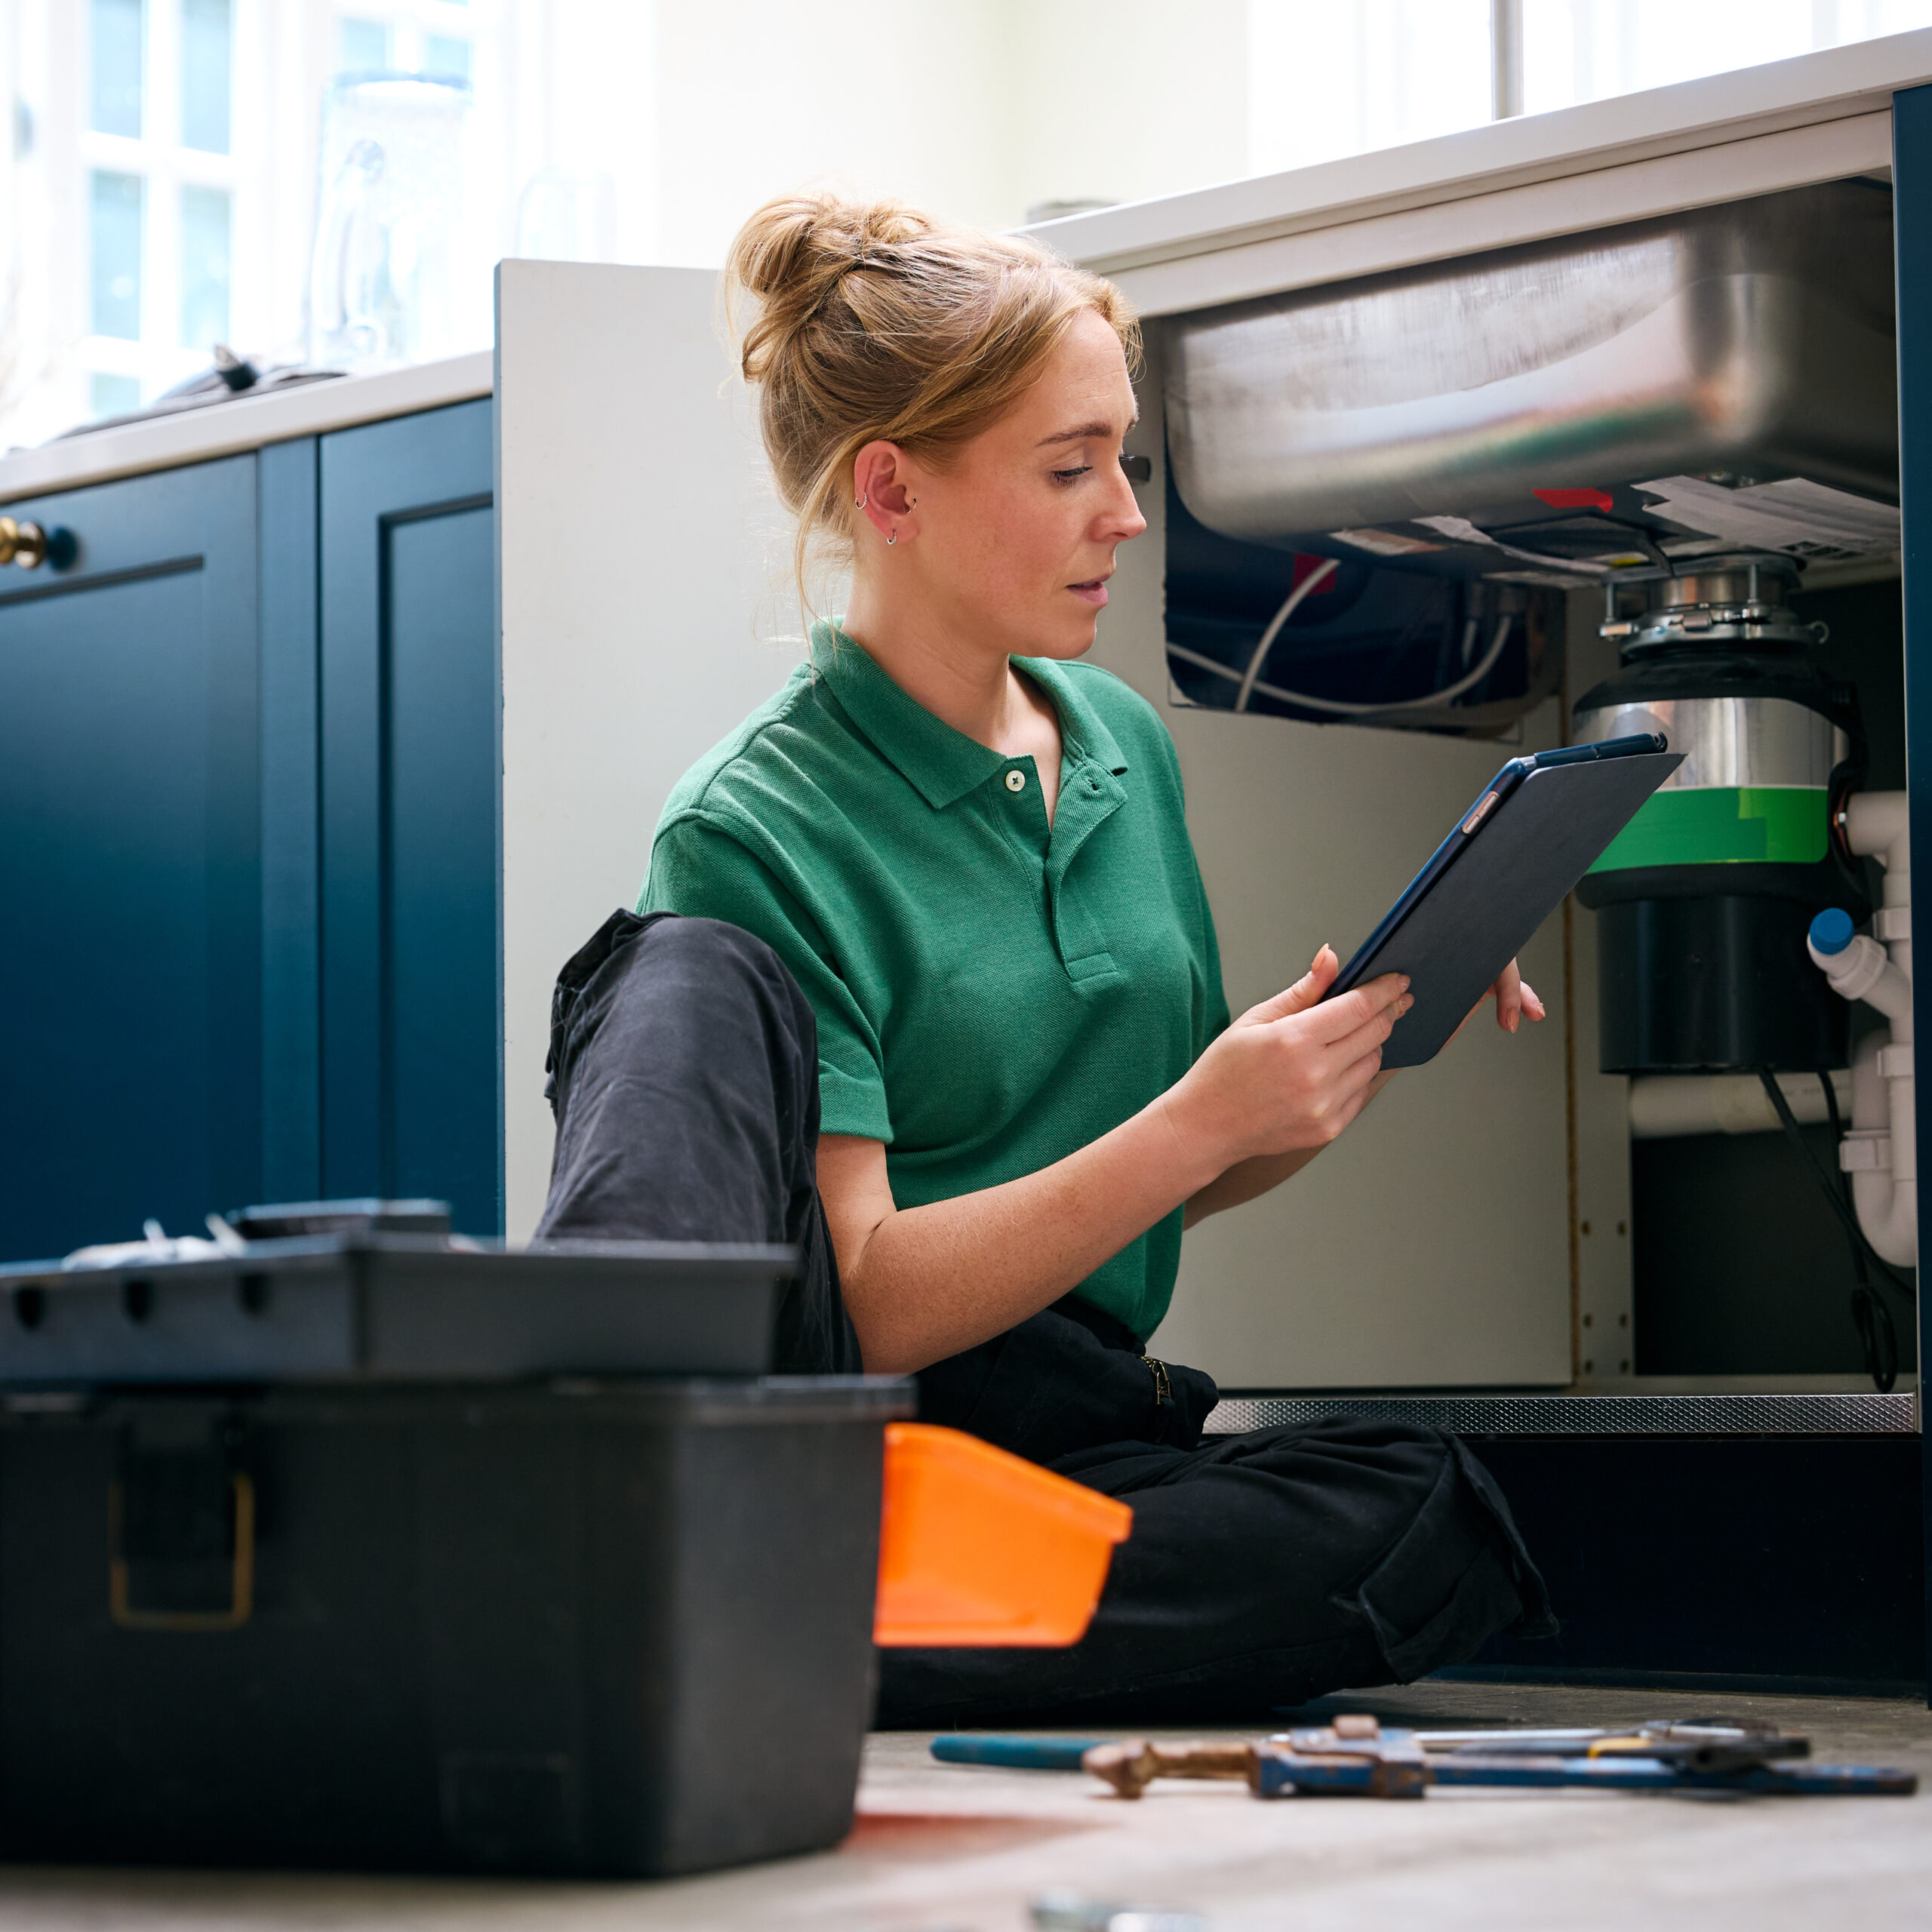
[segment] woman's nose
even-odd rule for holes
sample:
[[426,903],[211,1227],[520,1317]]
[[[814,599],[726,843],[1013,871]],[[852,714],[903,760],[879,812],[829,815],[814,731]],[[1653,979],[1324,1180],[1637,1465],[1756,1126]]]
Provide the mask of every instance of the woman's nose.
[[1134,497],[1130,486],[1123,482],[1121,494],[1123,500],[1109,506],[1109,513],[1106,521],[1106,533],[1111,541],[1128,541],[1142,534],[1147,527],[1147,520]]
[[1108,540],[1116,542],[1128,540],[1143,533],[1148,524],[1134,495],[1132,482],[1124,471],[1121,472],[1100,521],[1100,531]]

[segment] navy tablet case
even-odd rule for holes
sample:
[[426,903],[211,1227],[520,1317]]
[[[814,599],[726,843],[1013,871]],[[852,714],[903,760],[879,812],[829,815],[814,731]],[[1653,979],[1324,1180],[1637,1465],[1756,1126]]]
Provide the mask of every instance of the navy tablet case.
[[1383,1054],[1385,1069],[1420,1066],[1438,1054],[1502,971],[1651,795],[1682,761],[1676,753],[1657,752],[1537,768],[1510,792],[1403,918],[1349,961],[1335,984],[1338,992],[1390,972],[1408,974],[1414,1005],[1395,1025]]

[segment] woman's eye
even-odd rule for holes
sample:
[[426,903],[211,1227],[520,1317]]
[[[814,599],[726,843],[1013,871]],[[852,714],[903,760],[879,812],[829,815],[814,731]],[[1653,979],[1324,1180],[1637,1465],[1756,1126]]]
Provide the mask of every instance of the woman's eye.
[[1055,483],[1063,485],[1069,485],[1081,476],[1090,472],[1091,466],[1084,465],[1073,468],[1054,470],[1051,474]]

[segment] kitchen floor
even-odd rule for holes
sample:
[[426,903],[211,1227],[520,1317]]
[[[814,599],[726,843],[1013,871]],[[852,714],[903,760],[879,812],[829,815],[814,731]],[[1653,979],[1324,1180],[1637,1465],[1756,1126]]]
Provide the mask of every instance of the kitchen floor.
[[1235,1785],[1158,1785],[1137,1804],[1116,1800],[1079,1774],[1019,1773],[935,1764],[924,1734],[878,1734],[869,1741],[857,1829],[840,1847],[819,1857],[655,1885],[556,1884],[263,1875],[14,1869],[0,1873],[0,1932],[262,1932],[355,1925],[359,1932],[418,1932],[458,1926],[526,1932],[1029,1932],[1028,1901],[1051,1890],[1200,1914],[1211,1932],[1589,1931],[1598,1927],[1876,1928],[1932,1924],[1932,1715],[1917,1703],[1432,1682],[1324,1702],[1309,1721],[1349,1708],[1422,1725],[1595,1724],[1721,1712],[1761,1718],[1810,1736],[1819,1758],[1909,1767],[1928,1785],[1918,1797],[1785,1800],[1580,1793],[1433,1792],[1422,1802],[1255,1801]]

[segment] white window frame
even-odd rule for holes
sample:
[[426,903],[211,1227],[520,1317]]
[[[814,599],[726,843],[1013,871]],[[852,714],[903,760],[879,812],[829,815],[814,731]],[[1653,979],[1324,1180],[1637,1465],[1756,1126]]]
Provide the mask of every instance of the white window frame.
[[91,53],[85,40],[91,7],[82,7],[81,60],[77,63],[78,196],[85,232],[90,221],[89,178],[97,169],[139,176],[144,180],[140,336],[135,340],[92,333],[90,313],[92,238],[84,232],[73,269],[81,278],[78,300],[85,330],[78,347],[84,385],[95,373],[129,375],[140,380],[144,401],[208,364],[208,346],[183,345],[180,338],[183,286],[180,192],[186,185],[220,189],[229,196],[229,335],[243,318],[238,240],[244,184],[257,173],[238,146],[233,97],[240,91],[235,48],[242,14],[252,0],[231,0],[229,152],[218,155],[180,145],[183,0],[146,0],[141,136],[137,137],[100,134],[88,125]]

